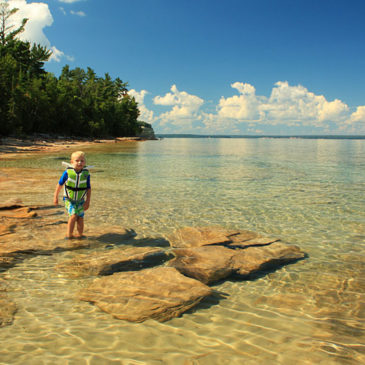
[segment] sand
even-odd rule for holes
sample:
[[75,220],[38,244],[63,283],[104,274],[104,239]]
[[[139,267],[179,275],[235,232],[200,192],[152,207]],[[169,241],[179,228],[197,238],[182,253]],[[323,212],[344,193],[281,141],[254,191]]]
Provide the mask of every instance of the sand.
[[103,143],[115,143],[137,141],[143,141],[144,139],[137,137],[119,137],[107,139],[74,139],[70,138],[54,139],[46,138],[42,139],[38,138],[31,138],[21,139],[8,137],[0,139],[0,158],[2,159],[11,158],[20,154],[51,152],[63,151],[72,147],[72,149],[82,149],[83,147]]

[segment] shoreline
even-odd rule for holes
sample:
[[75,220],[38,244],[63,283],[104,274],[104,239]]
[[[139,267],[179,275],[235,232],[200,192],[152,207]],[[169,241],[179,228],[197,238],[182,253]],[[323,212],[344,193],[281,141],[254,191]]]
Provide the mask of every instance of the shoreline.
[[0,139],[0,158],[11,158],[20,154],[48,152],[56,152],[73,147],[81,148],[84,146],[88,146],[101,144],[120,143],[127,142],[146,141],[147,139],[139,137],[120,137],[101,139],[79,138],[54,138],[44,137],[24,138],[6,137]]

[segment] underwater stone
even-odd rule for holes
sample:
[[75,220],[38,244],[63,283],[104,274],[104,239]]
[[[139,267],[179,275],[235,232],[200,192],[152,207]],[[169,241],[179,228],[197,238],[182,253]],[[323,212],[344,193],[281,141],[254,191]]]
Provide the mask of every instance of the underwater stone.
[[57,269],[68,272],[71,276],[94,275],[109,275],[120,271],[137,270],[148,266],[159,265],[168,259],[169,255],[162,249],[150,247],[123,247],[119,248],[115,248],[102,252],[96,252],[89,254],[80,255],[57,266]]
[[212,289],[198,281],[184,276],[175,269],[170,267],[158,267],[155,268],[132,272],[122,272],[96,279],[88,288],[82,290],[79,297],[81,300],[94,303],[102,310],[113,315],[116,318],[133,322],[142,322],[148,319],[154,319],[162,322],[178,316],[195,306],[204,298],[208,296],[212,293]]
[[[185,275],[201,281],[206,284],[210,284],[228,277],[232,275],[247,276],[258,272],[281,267],[283,265],[302,259],[306,256],[297,246],[284,244],[276,239],[263,237],[248,231],[243,231],[234,234],[236,241],[232,241],[227,245],[226,243],[181,249],[174,249],[173,252],[176,257],[168,265],[175,268]],[[218,230],[214,227],[212,234]],[[231,237],[228,232],[226,237]],[[218,231],[220,236],[222,231]],[[207,232],[208,228],[204,231]]]

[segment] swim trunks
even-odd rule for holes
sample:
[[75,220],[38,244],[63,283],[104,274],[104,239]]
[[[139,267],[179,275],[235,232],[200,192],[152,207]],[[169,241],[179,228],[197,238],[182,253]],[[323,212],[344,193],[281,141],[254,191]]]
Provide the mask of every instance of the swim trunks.
[[69,215],[69,216],[76,215],[82,218],[84,217],[84,210],[83,206],[85,202],[84,200],[78,201],[79,202],[70,201],[69,199],[65,199],[65,207]]

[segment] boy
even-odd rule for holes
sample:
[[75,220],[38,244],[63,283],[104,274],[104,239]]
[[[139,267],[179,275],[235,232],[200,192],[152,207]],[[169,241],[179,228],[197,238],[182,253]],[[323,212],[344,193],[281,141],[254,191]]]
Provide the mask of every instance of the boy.
[[[84,227],[84,212],[89,208],[91,197],[90,175],[88,170],[84,169],[86,162],[85,154],[81,151],[78,151],[71,154],[71,166],[66,169],[60,179],[56,187],[54,195],[54,204],[58,206],[58,195],[63,185],[65,185],[64,190],[64,196],[65,206],[69,216],[67,231],[67,238],[82,238]],[[75,223],[77,226],[78,235],[74,236],[73,234]]]

